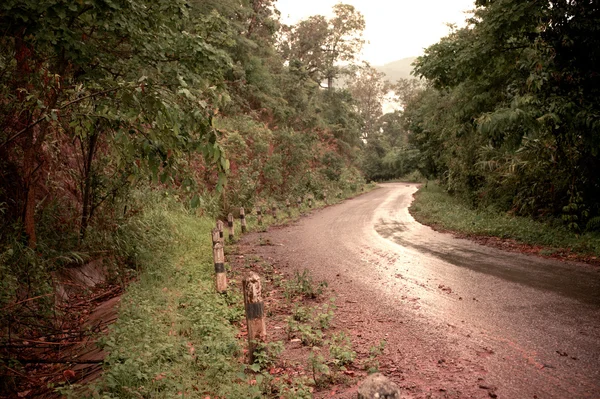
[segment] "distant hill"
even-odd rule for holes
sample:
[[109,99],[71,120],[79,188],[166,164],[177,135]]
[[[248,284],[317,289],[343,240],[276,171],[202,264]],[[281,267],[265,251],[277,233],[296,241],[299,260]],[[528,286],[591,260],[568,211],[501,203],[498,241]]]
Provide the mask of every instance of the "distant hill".
[[388,63],[382,66],[374,66],[379,72],[383,72],[386,76],[387,81],[394,82],[402,78],[408,79],[410,78],[414,78],[410,73],[413,67],[411,65],[416,59],[418,57],[410,57]]

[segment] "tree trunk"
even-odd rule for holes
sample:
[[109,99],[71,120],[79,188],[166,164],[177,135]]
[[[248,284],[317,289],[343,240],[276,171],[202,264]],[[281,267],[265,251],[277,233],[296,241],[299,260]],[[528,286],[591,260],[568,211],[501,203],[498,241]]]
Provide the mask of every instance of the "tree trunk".
[[84,240],[86,232],[91,217],[92,203],[91,205],[92,195],[92,165],[95,154],[98,137],[98,132],[96,131],[89,137],[88,149],[87,154],[83,154],[85,157],[83,182],[82,211],[80,230],[80,241]]
[[[36,193],[34,176],[36,171],[35,158],[35,143],[34,130],[29,128],[24,139],[24,144],[20,145],[23,151],[23,177],[24,201],[22,214],[25,231],[28,238],[28,244],[31,248],[35,248],[37,239],[35,229],[35,199]],[[30,67],[29,62],[32,52],[23,39],[24,32],[16,36],[15,56],[17,63],[17,76],[14,84],[14,88],[18,98],[22,103],[24,100],[24,92],[20,90],[28,86],[28,77],[30,74]],[[19,129],[23,127],[29,126],[32,117],[29,112],[22,112],[19,121]]]
[[33,131],[27,135],[24,158],[24,172],[25,194],[25,200],[23,218],[24,228],[28,238],[28,244],[30,248],[35,248],[37,240],[35,228],[35,209],[36,183],[34,177],[36,169],[35,164],[35,154],[33,142]]

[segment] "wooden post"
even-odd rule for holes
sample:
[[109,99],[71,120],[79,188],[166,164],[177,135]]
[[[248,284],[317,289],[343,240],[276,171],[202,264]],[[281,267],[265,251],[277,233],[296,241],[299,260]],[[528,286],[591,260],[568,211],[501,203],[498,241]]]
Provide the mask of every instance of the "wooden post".
[[327,193],[325,192],[323,192],[323,199],[325,203],[326,205],[327,203]]
[[216,227],[212,229],[211,233],[213,248],[216,243],[221,241],[220,238],[220,232],[218,228]]
[[241,207],[240,210],[240,214],[241,232],[244,233],[245,233],[247,229],[246,221],[245,216],[245,211],[244,207]]
[[272,215],[275,220],[277,220],[277,208],[275,204],[273,204],[272,207]]
[[258,225],[262,225],[262,208],[263,207],[259,206],[257,208],[257,221]]
[[286,208],[288,213],[288,217],[292,217],[291,216],[290,200],[286,198]]
[[232,240],[234,239],[234,218],[232,213],[229,213],[228,216],[228,223],[229,235],[229,239]]
[[300,208],[302,203],[302,198],[300,197],[298,197],[297,202],[297,207]]
[[224,249],[223,244],[220,239],[220,235],[219,231],[216,227],[212,232],[213,246],[213,252],[215,275],[215,283],[217,292],[222,293],[227,290],[227,278],[225,268]]
[[217,228],[219,232],[219,239],[221,243],[224,243],[224,225],[223,221],[219,220],[218,220],[216,224]]
[[312,197],[309,197],[308,200],[308,205],[311,209],[313,206]]
[[252,272],[243,279],[243,291],[248,333],[248,337],[249,359],[250,363],[254,363],[254,353],[256,349],[256,345],[257,341],[265,341],[266,335],[265,315],[260,276],[256,272]]

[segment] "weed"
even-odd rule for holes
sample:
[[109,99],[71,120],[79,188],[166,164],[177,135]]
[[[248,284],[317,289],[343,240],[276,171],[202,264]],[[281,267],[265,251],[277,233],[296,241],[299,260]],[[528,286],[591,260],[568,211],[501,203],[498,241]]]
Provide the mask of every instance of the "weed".
[[316,286],[308,270],[305,270],[301,273],[296,271],[293,278],[284,284],[284,296],[289,300],[297,296],[302,296],[311,299],[315,299],[323,294],[324,288],[327,288],[327,281],[320,281]]
[[313,399],[312,388],[308,385],[309,383],[305,378],[299,377],[294,379],[290,381],[286,381],[278,379],[272,383],[272,389],[270,393],[275,394],[280,399]]
[[378,357],[382,355],[385,348],[386,342],[385,340],[381,340],[378,345],[371,346],[369,350],[369,359],[365,360],[363,365],[365,370],[370,374],[378,372],[380,366]]
[[295,321],[302,322],[306,322],[310,320],[312,312],[310,308],[301,305],[295,304],[294,305],[292,311],[292,317]]
[[312,373],[313,381],[317,387],[321,387],[325,385],[330,378],[330,370],[323,355],[320,352],[320,348],[312,348],[312,349],[308,357],[308,361],[309,367]]
[[301,341],[303,345],[310,346],[315,346],[321,344],[323,341],[323,333],[320,329],[316,328],[312,325],[307,323],[301,323],[297,321],[292,317],[287,317],[287,328],[288,340],[295,336],[297,336]]
[[320,329],[315,329],[312,325],[306,324],[298,324],[298,330],[302,344],[309,346],[316,346],[322,344],[323,340],[323,333]]
[[333,319],[335,309],[338,309],[334,303],[333,297],[328,304],[323,305],[320,311],[315,313],[314,318],[319,327],[324,330],[329,328]]
[[338,333],[340,334],[333,334],[329,342],[329,350],[332,360],[333,364],[339,367],[344,367],[352,363],[356,357],[356,353],[352,349],[352,345],[349,336],[342,332]]
[[272,282],[273,280],[273,285],[276,287],[280,287],[282,286],[283,278],[282,276],[278,274],[274,274],[273,277]]
[[274,365],[277,359],[283,350],[284,348],[283,343],[280,341],[271,342],[267,343],[260,341],[256,343],[256,348],[254,354],[254,363],[250,367],[251,370],[258,372],[267,368]]

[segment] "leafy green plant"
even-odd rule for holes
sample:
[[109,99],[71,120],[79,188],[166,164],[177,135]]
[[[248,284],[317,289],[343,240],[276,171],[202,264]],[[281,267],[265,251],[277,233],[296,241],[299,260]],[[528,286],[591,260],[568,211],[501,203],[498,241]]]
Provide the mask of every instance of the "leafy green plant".
[[320,345],[323,341],[323,333],[320,329],[316,328],[311,324],[307,323],[301,323],[297,321],[292,317],[287,317],[287,328],[288,340],[295,336],[297,336],[301,341],[303,345],[311,346]]
[[331,338],[328,343],[329,347],[329,352],[332,358],[333,363],[338,367],[343,367],[352,363],[356,357],[356,352],[352,350],[352,344],[348,335],[346,335],[343,331],[338,334],[333,334]]
[[309,367],[312,373],[313,380],[316,386],[322,386],[326,383],[330,376],[330,370],[323,355],[321,353],[319,348],[312,348],[311,352],[309,353],[308,360]]
[[300,305],[301,304],[294,304],[293,308],[292,309],[292,317],[295,321],[300,322],[306,322],[310,320],[311,318],[312,313],[312,309],[308,307]]
[[254,354],[254,363],[250,367],[250,369],[256,372],[267,369],[268,367],[273,366],[276,362],[279,356],[282,352],[284,348],[282,341],[275,341],[266,343],[260,341],[256,343],[256,348]]
[[386,342],[385,340],[381,340],[378,345],[371,346],[369,349],[369,357],[364,361],[363,366],[366,371],[371,374],[378,372],[380,367],[379,358],[382,355],[385,348]]
[[323,290],[327,287],[327,281],[322,281],[317,284],[315,284],[309,271],[305,269],[302,273],[295,271],[294,275],[292,279],[284,283],[284,296],[289,300],[296,296],[303,296],[307,298],[314,299],[323,294]]
[[315,328],[309,324],[298,324],[298,332],[302,343],[305,345],[315,347],[313,346],[321,345],[323,341],[323,332],[320,330]]
[[318,308],[314,310],[313,318],[315,322],[320,328],[324,330],[329,328],[334,316],[334,312],[337,308],[334,302],[334,299],[332,298],[329,303],[324,304],[320,309]]
[[309,381],[306,381],[304,377],[295,378],[291,381],[287,381],[280,379],[272,384],[275,392],[272,394],[276,394],[278,398],[285,399],[313,399],[313,388],[309,386]]

